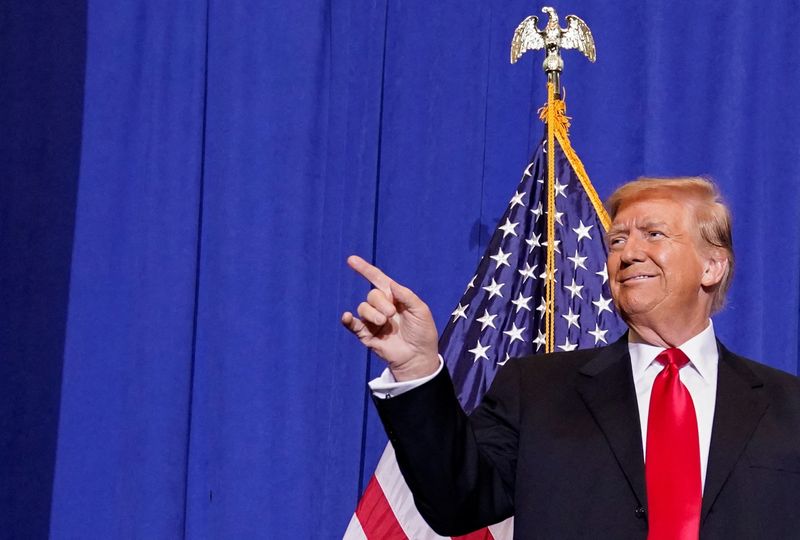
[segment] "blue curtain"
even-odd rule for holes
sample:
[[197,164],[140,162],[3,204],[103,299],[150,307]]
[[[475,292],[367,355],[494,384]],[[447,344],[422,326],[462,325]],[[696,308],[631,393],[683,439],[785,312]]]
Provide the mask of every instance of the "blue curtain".
[[[0,10],[0,391],[0,477],[8,480],[0,503],[0,528],[11,537],[91,538],[339,538],[386,441],[365,393],[366,382],[381,368],[337,323],[342,311],[354,308],[368,288],[344,266],[351,252],[370,257],[428,301],[441,328],[468,281],[543,129],[535,114],[545,97],[540,55],[526,55],[518,66],[507,63],[510,38],[517,23],[541,7],[519,0],[504,3],[408,0],[359,2],[218,0],[157,2],[8,0]],[[795,374],[800,366],[800,107],[800,53],[793,31],[800,26],[800,5],[791,0],[761,4],[705,0],[592,2],[552,2],[562,16],[574,12],[589,22],[598,45],[596,65],[567,52],[564,81],[574,144],[601,196],[635,176],[706,174],[716,179],[733,211],[737,270],[727,309],[714,319],[719,336],[734,350]]]

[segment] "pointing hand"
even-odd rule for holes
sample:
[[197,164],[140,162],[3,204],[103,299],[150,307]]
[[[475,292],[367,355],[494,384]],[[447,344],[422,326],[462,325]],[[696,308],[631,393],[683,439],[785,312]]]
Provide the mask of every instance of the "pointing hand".
[[413,291],[397,283],[377,268],[358,256],[350,256],[347,264],[376,287],[368,293],[366,301],[359,305],[357,310],[360,320],[348,311],[342,315],[341,322],[349,330],[366,346],[386,361],[396,380],[401,381],[419,378],[432,374],[438,369],[438,334],[429,308]]

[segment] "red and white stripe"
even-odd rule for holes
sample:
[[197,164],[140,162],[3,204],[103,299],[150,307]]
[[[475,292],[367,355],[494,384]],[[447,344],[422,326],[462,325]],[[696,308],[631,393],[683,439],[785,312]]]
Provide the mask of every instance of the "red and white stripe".
[[[436,534],[427,524],[418,512],[414,504],[412,495],[398,467],[392,445],[388,444],[372,477],[361,499],[344,535],[344,540],[402,540],[406,539],[421,540],[450,539]],[[459,540],[511,540],[513,533],[513,517],[502,522],[466,535],[451,538]]]

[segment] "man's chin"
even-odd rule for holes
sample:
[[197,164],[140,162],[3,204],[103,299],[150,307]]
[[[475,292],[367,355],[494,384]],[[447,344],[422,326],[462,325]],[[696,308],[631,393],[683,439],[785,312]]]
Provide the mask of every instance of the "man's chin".
[[654,300],[647,300],[639,299],[629,300],[624,298],[620,300],[615,300],[615,305],[624,321],[630,325],[638,319],[648,319],[652,316],[654,308],[659,304]]

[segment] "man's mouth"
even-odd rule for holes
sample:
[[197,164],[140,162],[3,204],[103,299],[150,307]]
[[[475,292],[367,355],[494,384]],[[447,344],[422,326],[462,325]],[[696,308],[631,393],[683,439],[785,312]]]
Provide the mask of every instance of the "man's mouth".
[[643,281],[656,277],[655,275],[651,274],[635,274],[637,275],[628,276],[621,280],[621,283],[628,283],[632,282]]

